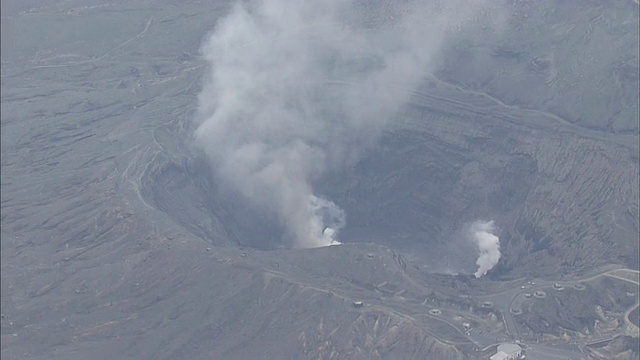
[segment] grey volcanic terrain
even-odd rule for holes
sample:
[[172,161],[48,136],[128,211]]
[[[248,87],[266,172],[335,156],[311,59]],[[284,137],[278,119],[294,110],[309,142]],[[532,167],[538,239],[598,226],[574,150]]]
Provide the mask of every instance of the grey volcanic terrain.
[[[345,211],[347,221],[336,235],[343,245],[314,248],[296,247],[284,212],[247,201],[245,185],[226,179],[206,147],[195,143],[211,61],[200,48],[233,8],[228,1],[74,1],[15,1],[2,3],[1,136],[1,358],[14,359],[482,359],[494,354],[497,343],[520,341],[529,359],[633,359],[638,357],[639,183],[638,129],[639,107],[639,7],[636,1],[489,1],[446,33],[429,62],[429,71],[378,84],[373,92],[367,78],[349,76],[374,66],[363,60],[320,79],[322,91],[313,106],[335,112],[334,103],[345,96],[386,116],[370,139],[347,132],[341,145],[364,142],[350,161],[309,177],[313,191]],[[465,236],[465,229],[477,221],[493,221],[500,244],[500,260],[481,278],[474,277],[478,252]],[[358,26],[388,34],[379,27],[398,18],[391,3],[358,1]],[[403,99],[394,109],[388,99]]]

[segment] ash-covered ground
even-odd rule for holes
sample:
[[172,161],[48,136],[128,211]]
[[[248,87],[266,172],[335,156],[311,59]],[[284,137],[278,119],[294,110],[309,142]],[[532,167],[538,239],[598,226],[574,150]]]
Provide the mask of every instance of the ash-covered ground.
[[[313,61],[301,62],[258,49],[267,69],[289,69],[269,60],[301,65],[252,87],[247,98],[270,99],[275,80],[289,90],[274,101],[230,110],[273,114],[273,103],[307,110],[305,102],[291,103],[288,97],[313,98],[309,119],[330,119],[331,128],[318,128],[325,122],[311,121],[305,132],[291,133],[283,140],[302,139],[324,151],[303,175],[285,172],[268,186],[252,171],[221,173],[238,165],[215,157],[237,153],[208,140],[231,142],[240,131],[251,135],[239,139],[272,143],[282,136],[264,138],[255,131],[286,131],[288,126],[259,128],[253,121],[198,143],[198,130],[210,114],[203,110],[203,99],[218,49],[208,59],[200,48],[233,8],[225,1],[150,1],[104,2],[78,0],[62,2],[2,2],[1,163],[2,359],[270,358],[349,359],[477,358],[488,354],[499,341],[519,340],[577,344],[574,350],[595,358],[636,353],[638,281],[638,267],[638,3],[631,1],[486,2],[453,28],[445,26],[423,73],[395,73],[364,77],[380,66],[378,60],[400,61],[369,51],[369,33],[351,29],[341,41],[358,40],[361,47],[335,46],[320,32],[310,43],[336,52],[330,75],[316,73],[296,85]],[[344,245],[305,249],[300,230],[288,220],[305,212],[291,211],[285,200],[308,193],[275,186],[285,180],[331,202],[346,214],[337,238]],[[393,5],[359,2],[351,26],[371,30],[383,39],[405,38]],[[478,269],[478,244],[468,235],[471,224],[493,222],[490,232],[499,238],[500,257],[480,280],[472,276]],[[397,48],[408,53],[432,40],[415,35]],[[467,334],[463,322],[493,334]],[[371,127],[354,120],[380,117]],[[297,164],[298,159],[278,160],[275,165]],[[272,37],[288,33],[276,25]],[[565,290],[554,290],[554,283],[564,281]],[[328,136],[309,139],[314,130]],[[287,52],[289,41],[275,42]],[[538,290],[547,295],[523,297]],[[258,201],[247,195],[267,194]],[[586,346],[599,341],[606,347]]]

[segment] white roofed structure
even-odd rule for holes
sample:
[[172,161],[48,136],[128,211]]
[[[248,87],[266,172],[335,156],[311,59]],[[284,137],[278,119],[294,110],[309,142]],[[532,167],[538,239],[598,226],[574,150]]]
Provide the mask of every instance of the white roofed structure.
[[497,353],[491,356],[489,360],[513,360],[518,359],[521,354],[522,350],[520,346],[516,344],[508,343],[502,343],[497,348]]

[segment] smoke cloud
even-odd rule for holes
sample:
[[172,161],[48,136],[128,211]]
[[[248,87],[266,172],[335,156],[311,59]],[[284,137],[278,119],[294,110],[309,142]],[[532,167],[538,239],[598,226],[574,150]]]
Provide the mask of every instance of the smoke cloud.
[[[407,101],[411,90],[416,88],[448,33],[464,25],[480,4],[466,1],[458,3],[454,1],[433,2],[407,1],[392,6],[385,2],[334,0],[312,1],[286,0],[264,0],[237,3],[202,45],[201,52],[210,65],[199,100],[198,126],[194,141],[212,161],[217,175],[236,189],[253,205],[278,215],[295,247],[317,247],[339,243],[336,237],[346,221],[345,213],[333,202],[314,192],[313,184],[356,161],[374,142],[383,127]],[[389,83],[399,87],[406,91],[390,91]]]
[[494,222],[492,221],[485,222],[481,221],[477,221],[470,225],[471,236],[478,250],[478,258],[476,262],[478,268],[474,275],[477,279],[483,276],[498,263],[501,256],[499,238],[493,234],[495,231]]

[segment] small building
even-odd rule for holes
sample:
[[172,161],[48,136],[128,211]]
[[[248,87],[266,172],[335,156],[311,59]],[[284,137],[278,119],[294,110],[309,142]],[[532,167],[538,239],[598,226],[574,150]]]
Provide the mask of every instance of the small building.
[[522,352],[522,350],[520,346],[516,344],[508,343],[504,343],[497,346],[497,353],[491,356],[489,360],[514,360],[519,358]]

